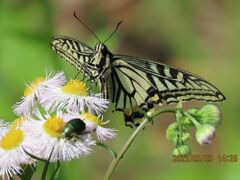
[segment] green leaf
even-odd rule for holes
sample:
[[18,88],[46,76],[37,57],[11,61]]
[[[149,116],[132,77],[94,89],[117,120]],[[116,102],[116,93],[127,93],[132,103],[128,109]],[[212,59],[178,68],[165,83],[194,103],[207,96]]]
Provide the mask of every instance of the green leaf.
[[36,165],[31,165],[27,164],[29,165],[25,165],[21,168],[23,168],[23,172],[20,174],[17,175],[22,179],[20,180],[31,180],[32,178],[32,177],[36,171],[37,167]]
[[60,169],[61,164],[60,161],[58,161],[55,169],[52,173],[50,179],[50,180],[54,180],[56,177],[56,176],[58,173]]
[[178,138],[179,130],[179,124],[176,122],[172,123],[168,126],[168,127],[166,131],[166,135],[168,140],[176,145],[178,142],[179,136]]
[[42,174],[41,180],[45,180],[47,175],[47,173],[50,163],[51,156],[53,152],[54,148],[53,148],[50,154],[48,159],[45,163],[45,164]]
[[27,151],[23,148],[23,151],[32,158],[40,161],[46,162],[47,160],[39,158],[39,157],[33,155]]
[[105,144],[98,142],[97,141],[96,145],[100,146],[106,149],[111,153],[114,158],[118,157],[117,156],[117,153],[111,148]]

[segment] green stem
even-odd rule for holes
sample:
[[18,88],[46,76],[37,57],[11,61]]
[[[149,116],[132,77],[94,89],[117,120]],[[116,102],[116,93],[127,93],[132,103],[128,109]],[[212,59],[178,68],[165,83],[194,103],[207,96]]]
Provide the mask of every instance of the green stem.
[[183,128],[182,122],[181,122],[183,114],[182,112],[176,112],[175,116],[176,118],[176,120],[179,126],[178,136],[179,138],[178,139],[178,143],[175,145],[179,146],[177,145],[183,145],[184,144],[182,140],[182,136]]
[[61,165],[62,164],[58,161],[55,169],[50,178],[50,180],[54,180],[56,176],[59,171]]
[[195,120],[196,119],[192,117],[189,113],[185,112],[184,111],[184,115],[190,118],[190,119],[196,127],[197,127],[201,126],[201,124]]
[[50,162],[49,161],[45,162],[45,163],[43,171],[41,178],[41,180],[45,180],[47,175],[47,173],[49,166]]
[[174,108],[172,109],[164,109],[154,114],[152,117],[153,118],[163,113],[176,113],[174,112],[178,111],[182,112],[182,108]]
[[[123,157],[126,152],[136,137],[142,129],[146,126],[149,121],[146,117],[143,121],[132,134],[127,141],[123,146],[119,153],[117,154],[116,158],[113,159],[104,177],[104,180],[109,180],[114,170],[119,162]],[[152,118],[156,117],[157,116],[162,113],[175,113],[177,111],[182,111],[182,109],[180,108],[175,108],[173,109],[164,109],[158,112],[151,117]]]
[[41,180],[45,180],[47,175],[47,173],[50,163],[50,161],[54,148],[52,149],[47,161],[46,160],[45,164],[42,175]]
[[117,157],[117,153],[115,151],[105,144],[101,143],[102,142],[97,142],[96,145],[97,145],[104,148],[110,152],[112,154],[113,158],[116,158]]
[[105,175],[104,180],[109,180],[114,170],[118,163],[132,143],[133,141],[140,131],[141,130],[145,127],[148,122],[148,119],[144,119],[144,120],[137,128],[129,138],[120,151],[117,155],[118,156],[114,159],[113,160],[110,165],[108,169],[106,174]]

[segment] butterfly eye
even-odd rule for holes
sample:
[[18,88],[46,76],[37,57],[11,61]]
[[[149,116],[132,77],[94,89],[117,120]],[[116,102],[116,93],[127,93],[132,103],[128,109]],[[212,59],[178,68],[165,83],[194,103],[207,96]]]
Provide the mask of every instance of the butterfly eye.
[[101,49],[102,51],[106,51],[107,47],[105,45],[101,45]]
[[104,57],[106,56],[107,52],[107,47],[105,45],[101,45],[101,52]]

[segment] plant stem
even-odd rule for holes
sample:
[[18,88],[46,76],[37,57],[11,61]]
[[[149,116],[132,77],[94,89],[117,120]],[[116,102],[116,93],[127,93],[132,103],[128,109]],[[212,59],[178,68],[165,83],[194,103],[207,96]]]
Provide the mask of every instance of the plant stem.
[[99,142],[95,144],[104,148],[110,152],[112,154],[113,158],[116,158],[117,157],[117,153],[111,148],[105,144],[104,144],[100,142]]
[[41,180],[45,180],[47,175],[47,172],[50,164],[50,160],[54,149],[53,147],[47,161],[45,161],[45,165],[42,173]]
[[[115,168],[119,162],[123,157],[125,153],[128,149],[140,131],[141,130],[146,126],[149,121],[146,117],[143,121],[132,134],[124,145],[120,151],[117,155],[116,158],[113,159],[104,177],[104,180],[109,180]],[[175,113],[177,111],[182,111],[182,109],[180,108],[175,108],[171,109],[163,109],[153,115],[152,118],[156,117],[157,116],[162,113]]]
[[190,118],[190,119],[196,127],[197,127],[201,126],[201,124],[195,120],[196,119],[192,117],[189,113],[185,112],[184,111],[184,115]]
[[50,178],[50,180],[54,180],[55,179],[57,174],[58,174],[61,164],[60,161],[58,161],[56,167],[53,172]]
[[105,175],[104,180],[109,180],[114,170],[118,163],[125,153],[129,147],[132,143],[133,141],[140,131],[141,130],[145,127],[148,122],[148,119],[144,119],[144,120],[137,128],[129,138],[120,151],[117,155],[118,156],[114,159],[113,160],[110,165],[108,169],[106,174]]
[[170,109],[163,109],[158,112],[157,112],[151,117],[153,118],[163,113],[176,113],[174,112],[178,111],[182,112],[182,108],[174,108]]

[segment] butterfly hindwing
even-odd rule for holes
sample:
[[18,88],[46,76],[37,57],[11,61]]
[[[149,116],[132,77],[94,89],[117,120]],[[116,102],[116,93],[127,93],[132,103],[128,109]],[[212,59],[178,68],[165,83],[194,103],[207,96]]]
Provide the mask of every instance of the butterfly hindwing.
[[111,94],[110,98],[115,104],[116,110],[124,111],[126,125],[131,126],[131,124],[138,124],[135,121],[136,117],[142,117],[139,109],[143,107],[147,110],[152,108],[154,104],[160,104],[164,101],[168,103],[179,102],[177,101],[200,100],[214,102],[223,101],[225,98],[221,92],[211,84],[202,78],[186,71],[163,64],[128,56],[116,55],[113,58],[110,87],[113,87],[109,91]]
[[170,66],[163,64],[142,59],[134,57],[117,55],[113,57],[116,59],[120,59],[126,62],[131,66],[136,69],[142,72],[145,72],[147,79],[151,82],[152,86],[157,90],[161,98],[161,101],[165,101],[168,103],[177,102],[180,100],[186,101],[191,100],[200,100],[214,102],[223,101],[225,98],[223,94],[215,87],[211,84],[202,78],[187,71]]
[[123,110],[130,107],[139,107],[143,105],[147,102],[149,98],[153,97],[157,91],[153,88],[151,83],[148,79],[145,72],[140,71],[137,69],[133,67],[126,62],[121,60],[117,60],[112,63],[111,75],[112,83],[110,87],[112,87],[111,91],[111,95],[109,96],[112,101],[116,103],[115,106],[116,110]]

